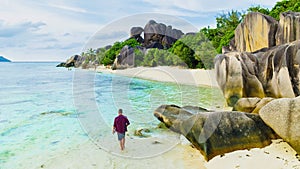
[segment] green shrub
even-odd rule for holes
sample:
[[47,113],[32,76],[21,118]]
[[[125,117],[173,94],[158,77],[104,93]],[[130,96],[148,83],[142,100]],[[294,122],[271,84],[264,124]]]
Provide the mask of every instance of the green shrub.
[[123,42],[115,42],[113,46],[105,52],[104,56],[101,62],[101,63],[105,65],[109,65],[113,64],[114,61],[116,57],[120,52],[123,47],[127,45],[131,47],[141,46],[140,45],[140,43],[135,40],[137,39],[131,38]]

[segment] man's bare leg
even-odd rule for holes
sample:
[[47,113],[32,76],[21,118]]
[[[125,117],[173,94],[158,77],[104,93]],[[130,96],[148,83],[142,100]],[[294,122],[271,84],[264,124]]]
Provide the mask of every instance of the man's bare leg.
[[125,148],[125,138],[121,139],[120,143],[121,145],[121,150],[124,150]]
[[122,141],[124,139],[121,139],[120,142],[120,149],[123,150],[123,146]]

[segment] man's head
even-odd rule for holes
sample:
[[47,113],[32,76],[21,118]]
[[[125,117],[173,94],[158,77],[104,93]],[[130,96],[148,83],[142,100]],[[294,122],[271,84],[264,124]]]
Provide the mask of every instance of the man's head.
[[119,115],[121,115],[123,111],[121,110],[123,109],[119,109],[118,112]]

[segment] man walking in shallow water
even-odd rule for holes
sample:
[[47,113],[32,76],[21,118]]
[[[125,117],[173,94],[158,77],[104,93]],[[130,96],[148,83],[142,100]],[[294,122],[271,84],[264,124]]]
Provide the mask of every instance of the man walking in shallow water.
[[118,110],[118,115],[114,120],[113,129],[112,133],[115,134],[113,133],[117,132],[118,138],[118,139],[120,142],[120,146],[121,150],[124,150],[125,146],[125,132],[127,131],[127,127],[130,123],[127,117],[122,114],[123,112],[123,110],[121,109]]

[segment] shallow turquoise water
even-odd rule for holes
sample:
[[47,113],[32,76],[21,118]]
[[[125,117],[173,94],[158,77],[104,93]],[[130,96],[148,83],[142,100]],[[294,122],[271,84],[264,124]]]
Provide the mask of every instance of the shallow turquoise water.
[[153,128],[159,123],[152,114],[154,109],[163,104],[175,104],[180,106],[187,105],[196,105],[207,108],[213,109],[217,106],[222,106],[223,100],[220,91],[213,88],[201,88],[169,83],[164,83],[131,78],[108,74],[98,73],[82,70],[76,70],[68,71],[67,69],[55,67],[57,63],[0,63],[0,134],[0,166],[14,166],[18,167],[18,162],[20,163],[25,160],[31,159],[38,154],[41,156],[50,156],[67,150],[88,140],[89,138],[94,139],[111,134],[111,127],[113,119],[116,115],[117,109],[122,108],[131,122],[131,129],[142,127]]
[[55,63],[0,63],[0,76],[1,80],[0,101],[0,164],[8,163],[12,165],[29,157],[38,154],[42,155],[46,152],[53,153],[62,147],[68,148],[77,141],[84,140],[86,136],[84,132],[82,131],[75,114],[72,98],[72,80],[73,72],[55,68]]

